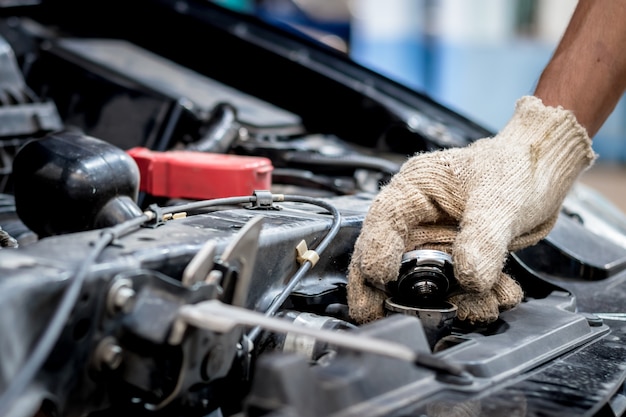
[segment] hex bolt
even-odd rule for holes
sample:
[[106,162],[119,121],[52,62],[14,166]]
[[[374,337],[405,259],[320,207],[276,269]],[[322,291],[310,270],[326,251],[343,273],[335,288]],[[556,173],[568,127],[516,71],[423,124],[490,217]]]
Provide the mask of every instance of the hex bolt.
[[105,367],[111,370],[118,369],[123,360],[123,350],[117,343],[116,339],[109,336],[100,341],[96,349],[95,355],[96,367],[101,370]]
[[119,279],[112,284],[107,297],[107,308],[110,314],[115,314],[119,312],[123,312],[125,313],[129,312],[136,294],[132,286],[132,282],[127,279]]
[[120,287],[115,293],[113,299],[113,303],[116,308],[123,310],[135,296],[135,292],[132,288],[128,287]]
[[601,326],[605,323],[604,322],[602,318],[594,314],[590,313],[581,313],[586,319],[590,327],[597,327]]

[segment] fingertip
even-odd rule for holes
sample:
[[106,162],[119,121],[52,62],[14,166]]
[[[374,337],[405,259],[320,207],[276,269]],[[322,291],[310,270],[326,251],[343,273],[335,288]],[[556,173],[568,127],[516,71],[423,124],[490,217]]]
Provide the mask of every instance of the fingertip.
[[450,297],[449,301],[457,306],[457,320],[471,325],[488,324],[497,320],[499,315],[499,308],[498,303],[494,295],[490,293],[480,294],[475,294],[465,293]]
[[523,300],[524,294],[523,290],[519,283],[504,272],[502,272],[498,280],[494,286],[493,291],[498,301],[501,311],[506,311],[518,305]]
[[347,287],[347,298],[349,310],[349,315],[357,324],[364,324],[384,317],[384,309],[383,304],[386,297],[384,293],[367,285],[357,271],[351,271],[349,281]]
[[452,256],[454,265],[454,272],[461,286],[469,291],[482,293],[490,290],[497,281],[502,271],[508,251],[508,244],[510,240],[507,233],[509,229],[501,225],[490,223],[484,215],[473,216],[471,221],[464,220],[453,246]]
[[498,258],[485,256],[484,251],[471,246],[454,247],[452,255],[455,276],[462,288],[469,292],[482,293],[489,291],[497,280],[501,270],[502,270],[504,257]]
[[404,241],[398,233],[388,229],[389,230],[370,230],[366,236],[359,240],[355,246],[355,251],[359,251],[358,260],[358,266],[365,279],[371,282],[384,284],[396,278],[399,270],[401,258],[404,251]]

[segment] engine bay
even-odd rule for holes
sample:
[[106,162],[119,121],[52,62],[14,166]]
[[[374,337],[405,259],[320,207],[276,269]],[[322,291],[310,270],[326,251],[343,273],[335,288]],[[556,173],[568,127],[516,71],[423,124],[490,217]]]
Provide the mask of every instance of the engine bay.
[[[22,1],[0,6],[0,228],[0,330],[0,416],[140,416],[453,416],[461,410],[476,416],[583,416],[622,415],[626,408],[623,391],[626,368],[623,319],[626,271],[626,219],[580,185],[568,197],[553,232],[538,245],[510,254],[505,268],[523,287],[526,299],[489,326],[469,326],[455,321],[454,308],[444,303],[446,291],[424,305],[408,305],[400,298],[390,299],[387,318],[359,326],[349,318],[346,298],[347,268],[362,222],[376,194],[409,155],[468,144],[492,133],[431,99],[357,65],[338,52],[205,1],[89,1]],[[412,273],[425,265],[452,286],[447,257],[427,251],[406,258]]]

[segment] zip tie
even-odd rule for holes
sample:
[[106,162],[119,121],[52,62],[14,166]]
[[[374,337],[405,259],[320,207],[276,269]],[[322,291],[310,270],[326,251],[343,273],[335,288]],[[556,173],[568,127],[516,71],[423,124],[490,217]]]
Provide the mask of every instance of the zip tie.
[[296,246],[297,256],[297,260],[301,265],[306,261],[310,262],[312,267],[316,265],[319,260],[319,255],[316,251],[308,249],[306,242],[303,240]]

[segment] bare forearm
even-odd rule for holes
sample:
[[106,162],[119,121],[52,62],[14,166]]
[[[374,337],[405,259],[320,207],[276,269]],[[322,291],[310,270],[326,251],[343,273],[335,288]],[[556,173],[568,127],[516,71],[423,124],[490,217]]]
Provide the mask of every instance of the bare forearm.
[[544,104],[552,106],[560,106],[573,111],[579,121],[587,130],[590,137],[594,136],[608,117],[621,97],[626,87],[626,11],[626,0],[580,0],[572,19],[551,60],[542,74],[535,91],[535,95],[543,100]]

